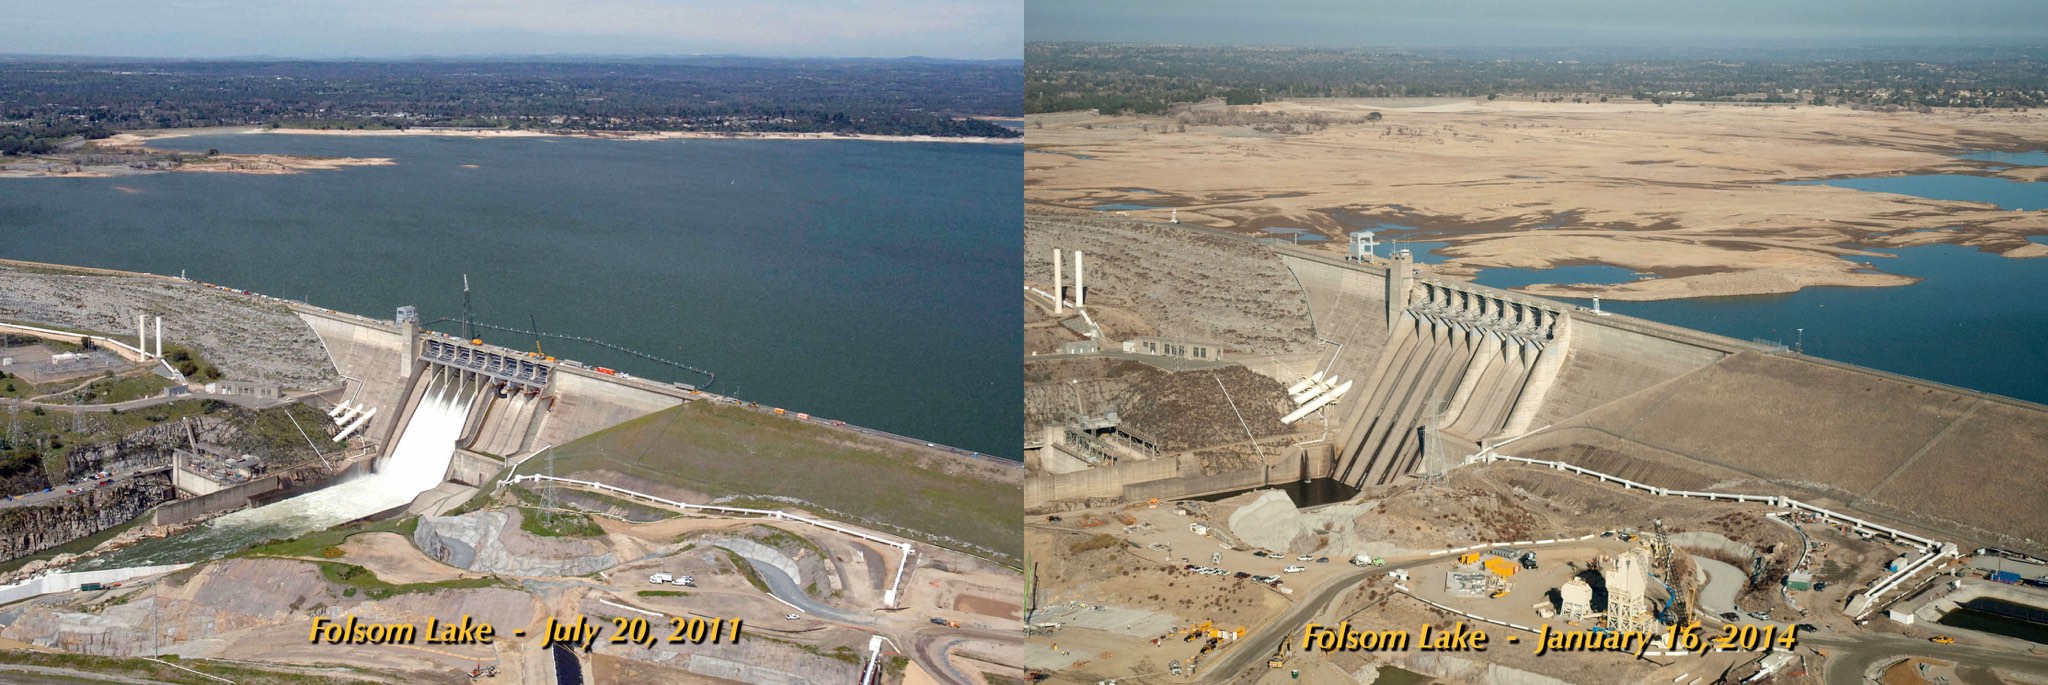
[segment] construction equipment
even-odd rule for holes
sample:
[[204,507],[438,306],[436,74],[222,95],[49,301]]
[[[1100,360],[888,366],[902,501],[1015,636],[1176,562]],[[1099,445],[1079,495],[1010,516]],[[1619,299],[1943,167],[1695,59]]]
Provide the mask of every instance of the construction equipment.
[[1280,645],[1276,649],[1274,655],[1269,658],[1268,666],[1275,669],[1282,668],[1286,663],[1291,655],[1292,640],[1282,640]]
[[1942,635],[1931,637],[1930,641],[1936,644],[1953,644],[1955,641],[1953,637]]
[[932,624],[953,628],[959,628],[960,624],[955,620],[938,617],[934,617],[929,619]]

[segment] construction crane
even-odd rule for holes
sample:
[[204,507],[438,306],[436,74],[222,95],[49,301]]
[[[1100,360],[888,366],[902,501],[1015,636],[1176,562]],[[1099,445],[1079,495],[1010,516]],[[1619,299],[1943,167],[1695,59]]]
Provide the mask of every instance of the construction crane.
[[542,347],[539,330],[536,319],[530,314],[529,316],[530,330],[534,332],[534,337],[536,349],[534,356],[552,361],[554,359],[546,355]]

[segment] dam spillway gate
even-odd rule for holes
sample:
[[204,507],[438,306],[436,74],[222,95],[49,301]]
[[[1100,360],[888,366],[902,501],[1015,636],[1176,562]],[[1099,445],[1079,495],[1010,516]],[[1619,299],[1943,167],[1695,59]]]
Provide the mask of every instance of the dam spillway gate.
[[546,360],[462,341],[427,336],[419,345],[418,359],[426,369],[421,378],[432,377],[434,371],[457,372],[473,381],[476,395],[456,444],[465,449],[499,457],[508,457],[526,450],[539,430],[542,418],[553,407],[554,397],[549,391],[555,368]]
[[1371,381],[1343,413],[1346,428],[1339,446],[1336,479],[1355,487],[1384,485],[1415,471],[1447,467],[1424,464],[1426,440],[1454,440],[1476,446],[1525,431],[1561,367],[1570,336],[1571,315],[1552,306],[1515,299],[1511,294],[1419,277],[1407,252],[1396,254],[1387,272],[1388,337],[1368,376]]

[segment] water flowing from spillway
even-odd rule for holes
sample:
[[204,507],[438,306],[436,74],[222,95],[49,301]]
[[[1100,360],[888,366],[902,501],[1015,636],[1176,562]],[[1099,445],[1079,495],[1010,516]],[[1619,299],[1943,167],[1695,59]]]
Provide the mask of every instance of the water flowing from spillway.
[[442,482],[470,407],[478,392],[476,384],[449,378],[445,374],[433,377],[393,449],[374,473],[282,501],[225,515],[183,535],[144,541],[118,551],[71,566],[71,571],[199,561],[221,557],[267,540],[288,538],[327,528],[410,503],[421,493]]

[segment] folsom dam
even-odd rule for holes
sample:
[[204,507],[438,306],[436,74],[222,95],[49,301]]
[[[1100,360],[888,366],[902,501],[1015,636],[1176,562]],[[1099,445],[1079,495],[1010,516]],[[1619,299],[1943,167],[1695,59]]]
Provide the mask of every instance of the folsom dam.
[[[81,279],[111,279],[159,291],[218,300],[225,312],[262,311],[283,328],[302,323],[340,382],[322,387],[281,388],[274,398],[260,400],[193,385],[189,390],[139,402],[144,405],[187,397],[275,407],[301,401],[329,414],[334,428],[305,438],[338,462],[327,464],[328,477],[315,476],[290,489],[278,478],[264,477],[214,492],[188,490],[142,504],[164,503],[146,518],[161,526],[204,520],[196,529],[175,535],[145,539],[65,565],[67,570],[82,571],[196,562],[220,557],[268,540],[284,539],[370,517],[438,515],[493,487],[517,464],[544,451],[639,418],[695,402],[728,406],[823,430],[853,433],[919,453],[1005,472],[1017,471],[1015,462],[715,394],[688,384],[656,381],[609,369],[461,338],[423,328],[414,307],[400,307],[393,318],[381,320],[179,278],[99,270],[75,270]],[[43,548],[123,523],[98,515],[65,527],[66,538],[35,533]],[[107,305],[122,320],[132,320],[127,311],[150,298],[125,292]],[[196,317],[171,317],[174,336],[190,336]],[[180,461],[176,483],[196,482]],[[162,479],[164,468],[151,468],[135,477]],[[165,443],[185,443],[185,431],[177,430]],[[73,276],[37,274],[30,278],[62,280]]]
[[[1239,258],[1226,270],[1280,272],[1259,296],[1274,302],[1300,297],[1315,339],[1313,349],[1239,357],[1230,361],[1286,385],[1302,383],[1311,370],[1352,386],[1324,412],[1328,426],[1311,418],[1293,426],[1296,437],[1256,467],[1221,471],[1194,452],[1102,464],[1080,456],[1090,448],[1051,438],[1033,446],[1041,469],[1026,482],[1025,507],[1046,512],[1093,498],[1189,498],[1307,479],[1329,479],[1373,494],[1443,472],[1478,454],[1495,454],[1557,461],[1660,488],[1793,496],[1939,538],[2048,555],[2048,522],[2011,513],[2048,509],[2048,494],[2037,486],[2048,470],[2048,406],[1801,355],[1782,346],[1739,340],[1433,275],[1402,250],[1390,255],[1316,250],[1194,227],[1134,221],[1046,218],[1042,225],[1081,224],[1096,235],[1169,233],[1224,246]],[[1026,236],[1032,257],[1051,256],[1054,241],[1098,240],[1087,261],[1090,305],[1118,286],[1220,301],[1240,295],[1124,244],[1055,228]],[[1025,279],[1038,290],[1026,300],[1050,315],[1052,264],[1031,262]],[[1143,359],[1143,355],[1107,353],[1055,355],[1057,359]],[[1117,284],[1106,278],[1118,263],[1139,274]],[[1063,403],[1082,399],[1061,386],[1053,396]],[[1073,466],[1044,468],[1057,459]]]

